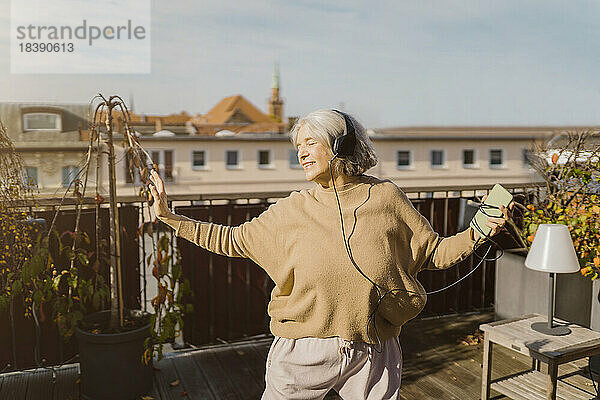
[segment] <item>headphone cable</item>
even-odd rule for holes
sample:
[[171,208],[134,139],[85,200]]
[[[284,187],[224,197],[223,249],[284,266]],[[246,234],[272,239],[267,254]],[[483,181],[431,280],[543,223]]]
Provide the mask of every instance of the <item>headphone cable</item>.
[[[375,307],[368,317],[367,326],[367,335],[371,340],[373,339],[369,333],[370,326],[372,320],[377,345],[381,348],[382,344],[378,334],[376,322],[376,313],[384,298],[389,294],[400,291],[420,295],[418,296],[436,294],[446,290],[456,285],[471,275],[482,265],[483,261],[493,262],[502,257],[504,251],[489,235],[485,234],[475,219],[473,222],[481,236],[475,241],[473,253],[480,258],[478,265],[471,270],[463,277],[449,285],[440,289],[434,291],[421,293],[401,288],[397,288],[388,290],[381,296],[380,287],[363,272],[354,260],[349,242],[350,238],[346,239],[342,210],[333,174],[331,163],[337,157],[337,153],[329,162],[329,169],[339,212],[343,241],[350,260],[356,270],[366,279],[372,284],[376,291],[378,299]],[[491,243],[488,249],[483,257],[475,251],[482,237],[485,237],[485,241],[490,241]],[[484,209],[500,209],[497,206],[481,203],[478,209],[485,215],[491,217],[496,217],[487,213]],[[500,250],[500,255],[495,258],[491,259],[486,258],[494,245]],[[440,237],[430,257],[433,257],[441,240]],[[375,347],[376,352],[381,353],[382,349]],[[356,213],[353,214],[356,222]],[[382,286],[381,289],[386,290]],[[429,257],[426,261],[428,263]]]

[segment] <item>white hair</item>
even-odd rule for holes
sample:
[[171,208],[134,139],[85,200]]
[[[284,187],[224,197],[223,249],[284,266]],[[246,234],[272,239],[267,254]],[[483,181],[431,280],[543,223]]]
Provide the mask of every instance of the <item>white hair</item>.
[[[294,146],[297,147],[296,139],[300,129],[304,128],[309,129],[311,136],[318,142],[330,150],[333,158],[332,143],[336,138],[345,134],[346,123],[344,117],[335,111],[328,109],[321,109],[312,112],[297,121],[290,132],[290,138]],[[343,159],[335,158],[333,167],[337,173],[343,173],[350,176],[360,175],[377,164],[378,160],[371,141],[366,133],[366,130],[352,115],[346,114],[351,120],[355,130],[356,143],[352,155]]]

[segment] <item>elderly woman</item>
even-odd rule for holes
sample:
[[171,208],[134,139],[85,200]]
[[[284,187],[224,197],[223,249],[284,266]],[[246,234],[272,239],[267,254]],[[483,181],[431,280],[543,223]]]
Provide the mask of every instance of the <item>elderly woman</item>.
[[[300,119],[291,131],[291,140],[298,151],[298,158],[308,180],[316,183],[312,188],[293,192],[250,221],[234,227],[193,220],[173,213],[167,208],[167,198],[162,180],[154,170],[151,175],[154,209],[158,217],[174,229],[177,235],[217,254],[249,258],[265,270],[275,284],[268,307],[271,331],[275,337],[268,354],[263,399],[321,399],[333,388],[343,399],[398,399],[401,378],[402,354],[398,338],[402,325],[419,314],[426,304],[426,293],[416,276],[422,269],[445,269],[466,258],[473,250],[479,235],[469,229],[447,238],[440,238],[428,222],[413,206],[401,189],[392,182],[363,174],[377,163],[377,157],[364,128],[353,117],[335,110],[317,110]],[[333,154],[334,141],[346,134],[352,134],[352,140],[345,143],[344,156]],[[505,218],[488,218],[492,236],[499,231],[508,217],[507,209],[501,208]]]

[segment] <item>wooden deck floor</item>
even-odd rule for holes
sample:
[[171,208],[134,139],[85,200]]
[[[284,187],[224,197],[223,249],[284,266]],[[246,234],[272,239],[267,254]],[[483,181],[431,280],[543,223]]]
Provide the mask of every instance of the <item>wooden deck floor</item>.
[[[471,315],[452,316],[435,319],[412,321],[404,327],[401,335],[404,363],[401,398],[405,400],[440,399],[452,399],[463,400],[479,398],[481,377],[482,344],[467,346],[460,344],[461,339],[475,332],[479,324],[491,321],[494,316],[490,313]],[[259,399],[264,387],[265,362],[271,338],[261,338],[237,343],[213,346],[195,350],[171,353],[157,366],[159,370],[155,372],[155,385],[148,398],[159,400],[190,399]],[[78,364],[61,367],[57,372],[56,382],[52,383],[52,373],[46,370],[19,372],[0,375],[0,400],[69,400],[78,398]],[[495,347],[492,374],[494,378],[529,369],[531,365],[528,358],[508,350]],[[590,399],[594,399],[594,389],[588,376],[584,360],[561,366],[559,372],[568,383],[575,385],[589,392]],[[340,398],[332,392],[326,399],[331,400]],[[497,399],[504,398],[493,392]]]

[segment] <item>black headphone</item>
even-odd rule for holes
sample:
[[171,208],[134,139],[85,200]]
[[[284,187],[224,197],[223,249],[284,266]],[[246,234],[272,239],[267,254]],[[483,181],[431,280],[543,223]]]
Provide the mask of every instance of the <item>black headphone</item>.
[[356,142],[356,134],[354,125],[349,115],[341,111],[334,109],[331,110],[337,113],[343,117],[345,122],[345,130],[343,135],[337,137],[333,140],[332,147],[333,152],[335,157],[340,158],[345,158],[349,157],[353,155]]

